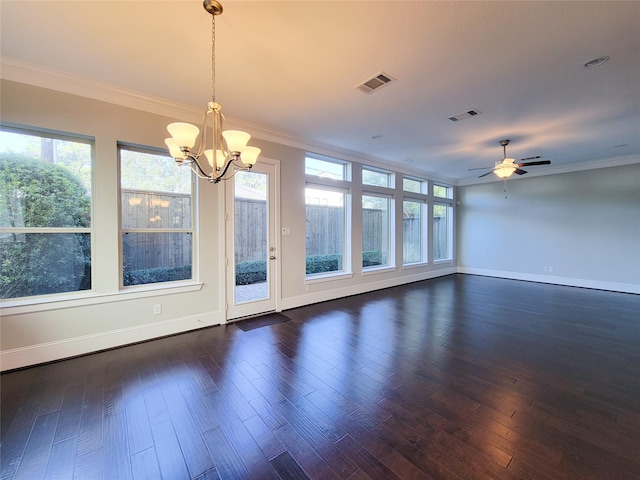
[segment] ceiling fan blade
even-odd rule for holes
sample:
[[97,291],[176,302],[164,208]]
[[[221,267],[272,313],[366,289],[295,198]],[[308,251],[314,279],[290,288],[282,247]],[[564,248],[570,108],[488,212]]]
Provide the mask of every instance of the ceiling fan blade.
[[490,171],[485,173],[479,176],[478,178],[480,178],[484,177],[493,173],[493,170]]
[[529,166],[543,165],[547,165],[551,163],[552,162],[548,160],[544,160],[542,161],[528,162],[520,163],[516,164],[520,167]]
[[514,172],[515,173],[519,175],[522,175],[527,173],[527,171],[522,170],[518,168],[516,168]]
[[469,171],[485,169],[493,169],[494,167],[492,166],[490,167],[481,167],[471,168],[467,170]]
[[533,160],[541,158],[541,156],[539,155],[535,156],[533,156],[524,158],[517,160],[520,162],[526,161]]

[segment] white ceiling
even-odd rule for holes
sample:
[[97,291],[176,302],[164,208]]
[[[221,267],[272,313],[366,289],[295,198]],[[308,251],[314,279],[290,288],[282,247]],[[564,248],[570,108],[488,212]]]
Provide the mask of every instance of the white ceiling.
[[[502,157],[501,139],[512,139],[506,153],[515,158],[541,155],[553,165],[532,167],[530,171],[640,155],[640,1],[535,1],[255,1],[223,0],[224,13],[216,18],[217,97],[226,115],[315,144],[323,144],[464,182],[479,175],[468,168],[490,166]],[[137,92],[160,99],[203,108],[210,95],[210,18],[198,0],[166,1],[0,1],[2,58],[11,61]],[[398,80],[368,96],[353,87],[382,70]],[[447,117],[475,107],[481,114],[454,124]],[[611,57],[607,63],[588,70],[583,63],[605,55]]]

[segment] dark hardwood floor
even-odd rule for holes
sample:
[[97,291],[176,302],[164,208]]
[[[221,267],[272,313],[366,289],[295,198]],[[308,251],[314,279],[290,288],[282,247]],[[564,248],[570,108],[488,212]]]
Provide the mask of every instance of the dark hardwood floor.
[[634,295],[465,275],[450,276],[283,312],[292,320],[243,332],[237,325],[220,326],[1,375],[1,479],[30,479],[339,479],[640,479],[640,296]]

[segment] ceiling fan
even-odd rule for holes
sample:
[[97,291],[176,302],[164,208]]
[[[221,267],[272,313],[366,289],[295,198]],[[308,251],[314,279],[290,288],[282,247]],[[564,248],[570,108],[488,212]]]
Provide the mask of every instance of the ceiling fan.
[[506,146],[510,143],[510,139],[500,140],[500,144],[503,148],[503,160],[499,161],[496,161],[494,167],[481,167],[469,169],[470,171],[473,170],[492,169],[490,171],[483,174],[477,178],[482,178],[494,172],[498,177],[505,179],[509,177],[514,173],[521,175],[528,173],[519,167],[535,166],[538,165],[547,165],[552,163],[548,160],[530,161],[541,158],[541,156],[534,156],[521,159],[516,162],[516,160],[512,158],[507,158],[506,153]]

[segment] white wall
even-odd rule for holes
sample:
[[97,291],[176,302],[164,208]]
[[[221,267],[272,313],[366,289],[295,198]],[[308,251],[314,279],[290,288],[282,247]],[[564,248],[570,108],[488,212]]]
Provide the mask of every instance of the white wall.
[[628,165],[517,179],[507,181],[507,198],[505,198],[503,181],[459,187],[457,215],[458,229],[458,269],[462,272],[630,292],[640,293],[640,163]]
[[[224,308],[225,286],[220,256],[224,250],[222,203],[224,183],[215,187],[200,181],[198,194],[199,252],[199,278],[192,286],[131,293],[119,291],[117,141],[164,148],[165,126],[176,119],[29,85],[3,80],[0,110],[3,122],[95,137],[93,224],[94,228],[93,291],[76,298],[64,298],[14,306],[9,302],[3,302],[0,342],[0,369],[7,370],[225,322]],[[404,270],[400,268],[380,274],[363,276],[356,268],[358,262],[357,249],[358,235],[354,233],[354,275],[350,278],[305,286],[305,261],[304,149],[258,139],[251,142],[262,149],[262,156],[281,161],[281,226],[291,227],[291,235],[282,237],[280,308],[285,309],[455,272],[455,261]],[[353,212],[353,231],[359,233],[361,216]],[[401,198],[396,204],[396,221],[401,222]],[[153,315],[153,306],[162,302],[162,315]],[[181,117],[181,121],[200,122],[200,115],[193,118]],[[354,185],[353,196],[358,199],[359,187]],[[401,253],[395,259],[401,265]]]

